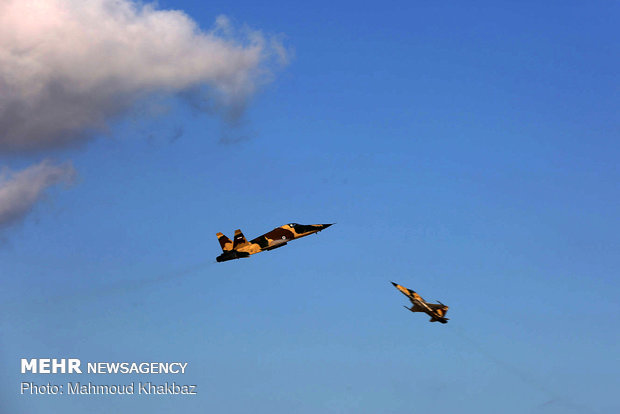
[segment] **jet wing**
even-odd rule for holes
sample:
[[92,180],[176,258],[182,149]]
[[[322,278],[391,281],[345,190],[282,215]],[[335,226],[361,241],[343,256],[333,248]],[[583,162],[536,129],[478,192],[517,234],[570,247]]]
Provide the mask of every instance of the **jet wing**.
[[411,308],[407,308],[406,306],[404,307],[408,309],[412,312],[427,312],[428,310],[412,301],[412,305]]

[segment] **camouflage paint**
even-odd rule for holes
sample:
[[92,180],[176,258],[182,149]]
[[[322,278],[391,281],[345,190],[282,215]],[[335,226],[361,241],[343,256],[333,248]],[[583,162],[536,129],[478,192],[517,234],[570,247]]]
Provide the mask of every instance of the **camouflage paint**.
[[232,243],[223,233],[217,233],[218,240],[224,252],[215,259],[219,262],[237,259],[242,257],[246,257],[264,251],[272,250],[286,245],[289,241],[317,233],[333,224],[323,224],[303,225],[295,223],[290,223],[285,225],[278,227],[248,242],[245,238],[243,234],[239,229],[235,231],[234,241]]
[[400,292],[407,296],[412,304],[411,308],[406,308],[412,312],[423,312],[431,316],[430,322],[436,322],[447,323],[448,319],[443,316],[447,313],[449,307],[440,303],[436,304],[426,302],[421,296],[414,291],[404,287],[396,283],[391,282]]

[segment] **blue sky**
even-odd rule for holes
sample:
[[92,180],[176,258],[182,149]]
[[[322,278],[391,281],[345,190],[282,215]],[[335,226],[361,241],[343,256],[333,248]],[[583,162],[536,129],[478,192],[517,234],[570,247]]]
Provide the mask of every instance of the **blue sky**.
[[[302,7],[288,3],[159,1],[160,9],[181,9],[206,30],[220,14],[269,35],[279,35],[293,58],[253,95],[239,125],[230,127],[216,116],[198,113],[176,97],[166,101],[170,111],[157,117],[141,117],[138,110],[110,122],[110,130],[81,146],[45,153],[55,159],[72,162],[79,178],[69,189],[54,187],[22,222],[3,231],[0,261],[2,314],[0,400],[14,413],[143,412],[396,413],[434,411],[473,413],[597,413],[617,411],[620,305],[618,301],[620,181],[618,131],[618,6],[610,2],[520,2],[463,4],[456,2],[313,2]],[[85,361],[188,361],[188,374],[178,378],[138,377],[134,380],[172,381],[198,384],[199,395],[191,398],[29,397],[17,394],[20,381],[124,383],[128,376],[25,376],[18,373],[20,357],[78,357]],[[220,250],[214,234],[241,228],[249,239],[290,221],[309,224],[338,222],[326,232],[291,243],[285,248],[233,262],[213,263]],[[393,280],[450,306],[448,325],[429,324],[426,317],[404,311],[406,299],[388,283]],[[2,165],[16,170],[40,159],[41,154],[0,154]],[[222,144],[222,133],[233,140]]]

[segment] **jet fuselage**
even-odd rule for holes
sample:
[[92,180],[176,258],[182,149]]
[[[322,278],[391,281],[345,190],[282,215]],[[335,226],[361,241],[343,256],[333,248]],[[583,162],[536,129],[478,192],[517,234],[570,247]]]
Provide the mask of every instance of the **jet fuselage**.
[[423,312],[431,317],[430,321],[433,322],[447,323],[448,318],[443,317],[449,308],[441,303],[435,304],[427,302],[416,292],[391,281],[394,287],[395,287],[409,299],[412,304],[411,308],[406,306],[404,307],[412,312]]
[[215,259],[219,262],[243,258],[259,252],[272,250],[286,245],[289,241],[317,233],[331,226],[333,224],[318,224],[306,225],[294,223],[290,223],[273,229],[273,230],[247,242],[239,229],[235,233],[234,242],[230,242],[223,234],[218,233],[218,238],[224,252]]

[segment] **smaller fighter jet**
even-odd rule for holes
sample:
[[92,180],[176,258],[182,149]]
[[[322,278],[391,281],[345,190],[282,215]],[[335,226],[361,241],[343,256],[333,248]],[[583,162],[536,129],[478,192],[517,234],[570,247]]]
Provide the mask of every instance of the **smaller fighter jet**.
[[424,312],[430,316],[431,316],[430,322],[440,322],[444,324],[449,320],[443,316],[447,313],[449,307],[440,302],[436,304],[426,302],[420,295],[415,292],[396,283],[391,282],[399,291],[408,297],[412,304],[411,308],[404,306],[404,307],[412,312]]
[[236,230],[232,241],[222,233],[216,233],[217,237],[223,252],[221,255],[217,256],[216,261],[220,262],[248,257],[253,254],[271,250],[285,246],[289,241],[317,233],[329,227],[333,224],[316,224],[306,225],[295,223],[290,223],[276,228],[248,242],[240,229]]

